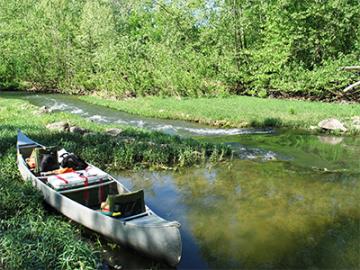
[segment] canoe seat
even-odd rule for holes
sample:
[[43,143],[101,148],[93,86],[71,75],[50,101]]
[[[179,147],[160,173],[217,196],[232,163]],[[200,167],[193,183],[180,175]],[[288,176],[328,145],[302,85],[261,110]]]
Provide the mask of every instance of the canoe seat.
[[66,173],[55,175],[50,175],[48,178],[48,184],[53,188],[58,191],[64,190],[66,189],[77,188],[86,186],[98,183],[109,181],[108,175],[101,170],[95,167],[90,165],[85,170],[81,170],[73,172]]
[[113,213],[117,213],[120,212],[121,214],[121,218],[123,218],[139,214],[145,212],[144,191],[142,190],[141,190],[133,192],[113,195],[108,195],[106,202],[107,203],[109,207],[109,211]]

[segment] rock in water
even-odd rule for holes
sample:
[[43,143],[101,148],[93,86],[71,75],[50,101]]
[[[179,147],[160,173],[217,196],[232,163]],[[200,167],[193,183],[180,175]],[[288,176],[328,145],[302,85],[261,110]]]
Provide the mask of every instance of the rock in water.
[[117,128],[108,128],[110,129],[106,129],[105,133],[111,136],[114,136],[115,137],[121,134],[122,132],[122,130]]
[[46,127],[51,130],[62,131],[69,131],[69,123],[62,121],[61,122],[57,122],[53,123],[47,125]]
[[342,142],[344,138],[343,137],[329,136],[318,136],[318,138],[320,142],[332,145],[336,145],[341,143]]
[[[51,113],[52,111],[52,110],[46,106],[44,106],[40,107],[36,112],[35,110],[34,115],[37,115]],[[26,109],[28,108],[24,108],[22,109]]]
[[46,106],[42,106],[39,110],[38,113],[41,114],[50,113],[53,111]]
[[318,126],[323,129],[326,130],[340,130],[344,132],[348,131],[347,130],[345,127],[339,120],[333,118],[331,119],[326,119],[319,122]]

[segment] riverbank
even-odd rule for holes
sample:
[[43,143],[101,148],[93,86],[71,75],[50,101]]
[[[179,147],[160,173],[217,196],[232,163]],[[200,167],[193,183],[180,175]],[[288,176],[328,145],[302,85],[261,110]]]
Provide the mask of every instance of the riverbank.
[[[45,145],[59,145],[72,152],[78,153],[84,159],[104,169],[172,168],[210,161],[215,162],[230,157],[231,153],[230,149],[221,145],[202,143],[189,139],[181,139],[175,136],[170,136],[160,133],[148,132],[132,128],[123,128],[123,132],[116,138],[103,133],[105,129],[114,126],[96,124],[69,113],[48,113],[40,114],[38,108],[23,100],[19,99],[14,95],[2,93],[0,97],[0,195],[0,268],[13,269],[97,269],[101,261],[99,253],[100,247],[95,244],[91,244],[82,238],[83,230],[82,226],[74,225],[64,217],[50,212],[45,209],[41,195],[30,185],[23,182],[18,172],[16,164],[16,134],[18,129]],[[66,121],[74,125],[88,129],[91,133],[86,136],[75,133],[50,131],[46,128],[47,124],[58,121]]]
[[320,132],[317,128],[318,123],[323,120],[329,118],[335,118],[344,123],[350,134],[360,133],[360,130],[355,128],[353,124],[353,118],[360,115],[360,104],[353,103],[349,104],[329,103],[292,100],[267,99],[243,96],[233,96],[225,98],[185,98],[181,99],[173,98],[149,97],[120,100],[113,100],[95,96],[82,96],[79,98],[93,104],[104,106],[114,109],[144,116],[169,119],[177,119],[197,122],[222,127],[272,127],[298,129],[316,132]]

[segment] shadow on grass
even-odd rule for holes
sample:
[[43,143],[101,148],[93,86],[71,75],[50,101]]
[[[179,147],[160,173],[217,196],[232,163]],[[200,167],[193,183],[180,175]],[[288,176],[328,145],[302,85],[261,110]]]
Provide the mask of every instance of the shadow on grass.
[[264,128],[268,127],[277,128],[283,127],[283,123],[281,119],[277,118],[266,118],[262,121],[254,120],[253,119],[250,123],[251,126],[255,128],[255,127],[259,128],[260,127]]

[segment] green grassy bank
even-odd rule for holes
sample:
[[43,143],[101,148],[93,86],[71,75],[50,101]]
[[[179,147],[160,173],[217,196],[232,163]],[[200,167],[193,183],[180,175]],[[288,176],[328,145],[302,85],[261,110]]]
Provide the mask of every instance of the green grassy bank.
[[[98,244],[89,243],[82,238],[83,230],[81,226],[74,225],[68,220],[60,215],[46,210],[42,197],[31,185],[24,183],[21,179],[16,166],[16,133],[19,128],[34,139],[46,145],[58,145],[79,154],[85,159],[105,169],[164,168],[186,166],[207,161],[217,161],[231,155],[230,150],[224,146],[202,143],[192,140],[186,140],[157,133],[152,133],[134,129],[125,129],[119,137],[112,137],[101,133],[107,126],[96,124],[72,115],[63,113],[37,114],[37,108],[22,100],[18,99],[14,96],[1,94],[0,99],[0,268],[11,269],[97,269],[101,261]],[[89,129],[93,132],[93,135],[83,136],[79,134],[56,132],[51,132],[45,128],[45,124],[61,120]]]
[[233,96],[226,98],[187,98],[183,99],[169,98],[151,97],[121,100],[115,100],[105,99],[94,96],[82,96],[81,99],[91,103],[135,114],[152,117],[163,118],[188,120],[217,126],[232,127],[277,127],[307,129],[317,125],[319,121],[329,118],[336,118],[343,122],[352,131],[351,118],[355,116],[360,116],[360,104],[343,104],[290,100],[265,99],[243,96]]

